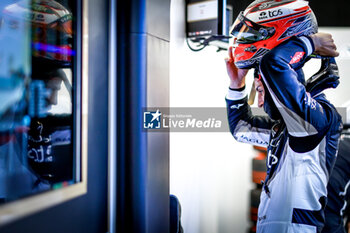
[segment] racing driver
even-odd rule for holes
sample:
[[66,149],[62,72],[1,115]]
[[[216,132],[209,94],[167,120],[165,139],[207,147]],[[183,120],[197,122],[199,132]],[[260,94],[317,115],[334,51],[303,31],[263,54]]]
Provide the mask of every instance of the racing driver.
[[[227,73],[230,79],[230,88],[226,97],[228,118],[231,133],[237,141],[267,147],[268,153],[267,164],[267,175],[263,185],[258,212],[257,233],[310,233],[321,232],[324,225],[324,210],[327,200],[327,183],[336,157],[342,125],[341,118],[334,107],[326,98],[322,91],[327,88],[335,87],[340,83],[337,68],[334,58],[339,55],[331,35],[326,33],[317,33],[318,28],[316,19],[306,0],[256,0],[248,6],[246,10],[240,13],[230,31],[235,37],[235,49],[229,48],[229,56],[226,60]],[[255,88],[258,93],[258,106],[263,107],[268,116],[254,116],[247,102],[247,96],[245,90],[245,76],[250,68],[255,69]],[[305,81],[302,66],[313,56],[329,57],[322,70],[310,80]]]

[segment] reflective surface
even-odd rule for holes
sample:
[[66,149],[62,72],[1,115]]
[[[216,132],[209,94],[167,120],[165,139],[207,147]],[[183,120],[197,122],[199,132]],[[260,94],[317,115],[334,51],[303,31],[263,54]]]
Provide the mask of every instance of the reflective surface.
[[36,0],[32,1],[26,0],[19,1],[9,0],[1,0],[0,7],[0,148],[0,199],[1,203],[7,202],[47,190],[59,188],[79,181],[75,171],[79,170],[73,150],[73,123],[75,111],[73,107],[75,102],[73,93],[76,83],[75,73],[73,68],[75,55],[74,44],[74,19],[72,11],[75,7],[72,3],[67,0],[60,1]]

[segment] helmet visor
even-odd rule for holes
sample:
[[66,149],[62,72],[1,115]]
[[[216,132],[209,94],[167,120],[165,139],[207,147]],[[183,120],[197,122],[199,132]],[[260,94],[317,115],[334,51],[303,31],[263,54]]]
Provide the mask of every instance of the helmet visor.
[[253,43],[259,41],[264,40],[268,38],[274,33],[274,29],[257,24],[247,18],[243,15],[243,12],[241,12],[232,26],[230,32],[236,39],[236,43],[241,44],[246,44]]

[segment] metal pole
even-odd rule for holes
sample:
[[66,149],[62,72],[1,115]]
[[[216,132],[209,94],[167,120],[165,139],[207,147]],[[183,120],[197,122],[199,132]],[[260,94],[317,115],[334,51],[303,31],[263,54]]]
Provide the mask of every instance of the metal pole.
[[117,205],[116,198],[117,194],[116,190],[117,170],[117,123],[117,71],[116,69],[117,65],[116,61],[117,55],[117,50],[116,46],[117,42],[117,26],[116,21],[117,13],[116,8],[117,8],[115,0],[109,0],[109,43],[108,66],[108,70],[109,74],[108,81],[108,137],[108,233],[116,233],[116,213]]

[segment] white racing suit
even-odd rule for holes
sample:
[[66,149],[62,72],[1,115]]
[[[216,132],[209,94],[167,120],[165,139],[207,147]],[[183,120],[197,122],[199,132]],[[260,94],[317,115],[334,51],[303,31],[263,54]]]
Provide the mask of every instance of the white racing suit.
[[253,116],[247,101],[247,97],[244,90],[230,90],[226,98],[229,124],[232,135],[238,141],[266,147],[268,151],[267,166],[267,176],[264,182],[258,212],[257,233],[310,233],[321,232],[324,222],[324,210],[327,199],[327,183],[337,154],[339,138],[342,126],[341,118],[334,107],[325,97],[324,93],[311,94],[306,92],[303,74],[301,69],[308,57],[314,50],[312,42],[308,37],[293,37],[272,50],[263,57],[259,65],[260,72],[265,89],[265,98],[264,109],[269,113],[268,97],[274,105],[280,120],[273,120],[267,116]]

